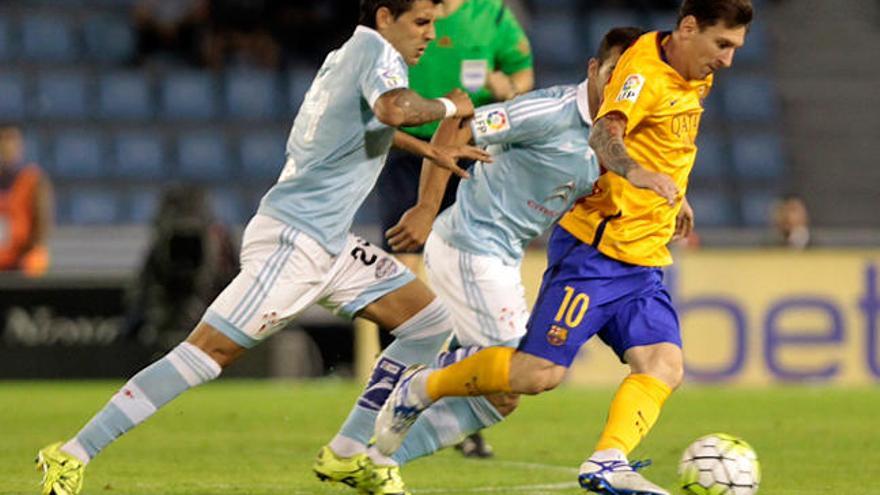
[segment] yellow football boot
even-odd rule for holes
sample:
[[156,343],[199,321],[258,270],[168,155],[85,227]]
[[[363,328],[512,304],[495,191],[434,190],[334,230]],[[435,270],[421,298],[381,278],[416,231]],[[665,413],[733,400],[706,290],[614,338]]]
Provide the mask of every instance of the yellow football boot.
[[36,469],[43,471],[42,488],[41,495],[78,495],[82,489],[85,464],[77,458],[60,450],[64,442],[58,442],[45,447],[38,452],[36,460]]

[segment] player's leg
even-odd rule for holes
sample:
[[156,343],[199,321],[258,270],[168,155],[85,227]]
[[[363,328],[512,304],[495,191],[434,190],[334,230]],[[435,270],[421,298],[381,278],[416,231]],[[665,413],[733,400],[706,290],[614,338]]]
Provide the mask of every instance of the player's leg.
[[[578,277],[580,258],[572,250],[574,241],[568,238],[559,239],[553,236],[548,251],[549,266],[544,276],[540,293],[525,336],[516,353],[512,348],[494,347],[484,349],[442,369],[416,372],[404,378],[383,410],[377,425],[377,447],[384,452],[394,452],[408,432],[421,410],[443,397],[484,395],[496,393],[514,393],[537,394],[553,388],[558,385],[582,344],[598,331],[607,319],[605,308],[607,302],[600,299],[591,305],[585,291],[591,290],[589,285],[583,285]],[[587,284],[596,283],[591,279],[587,279]]]
[[242,254],[242,271],[218,297],[207,311],[202,321],[185,341],[161,358],[132,377],[90,421],[69,441],[46,448],[38,455],[45,473],[44,492],[78,493],[78,489],[65,488],[63,479],[53,479],[49,471],[61,461],[70,461],[66,465],[78,464],[84,467],[97,454],[120,436],[152,416],[157,410],[188,389],[214,379],[249,347],[253,346],[282,327],[287,319],[312,302],[314,296],[309,300],[309,293],[319,293],[309,284],[288,284],[278,291],[277,280],[310,280],[315,278],[305,272],[322,262],[312,258],[308,249],[302,249],[308,239],[301,237],[292,229],[266,217],[257,216],[251,221],[244,235]]
[[[519,267],[505,265],[501,259],[487,256],[477,256],[458,250],[433,233],[426,244],[425,255],[428,278],[431,286],[450,311],[453,320],[456,347],[465,346],[461,350],[444,354],[445,363],[460,360],[465,353],[473,353],[474,347],[498,345],[515,346],[524,333],[529,314],[525,300]],[[394,454],[394,460],[402,464],[458,443],[461,438],[499,422],[516,408],[518,397],[514,394],[494,394],[486,397],[452,397],[442,400],[425,411],[414,425],[402,447]],[[442,367],[443,363],[435,363],[435,367]]]
[[[625,471],[621,475],[636,480],[634,474],[626,474],[626,466],[630,466],[627,456],[649,432],[658,419],[664,403],[671,393],[681,382],[683,374],[683,359],[678,321],[668,295],[660,282],[662,276],[658,270],[644,277],[644,286],[653,288],[636,295],[621,305],[614,317],[600,335],[631,368],[631,372],[620,385],[612,401],[605,426],[593,454],[581,466],[582,475],[616,468]],[[666,493],[661,487],[641,487],[647,493]],[[593,490],[603,494],[600,482],[594,482]]]
[[[313,468],[319,477],[363,488],[362,471],[352,474],[365,459],[367,447],[373,432],[376,414],[403,371],[412,364],[430,362],[439,351],[451,333],[452,324],[446,309],[428,288],[397,260],[377,247],[351,235],[349,245],[333,269],[335,282],[322,301],[323,305],[342,315],[350,317],[359,316],[371,320],[394,335],[396,339],[380,355],[367,385],[340,430],[321,452]],[[380,465],[393,464],[383,457],[375,459]],[[384,475],[397,477],[397,470],[387,470]],[[400,490],[385,493],[405,493],[400,482]]]

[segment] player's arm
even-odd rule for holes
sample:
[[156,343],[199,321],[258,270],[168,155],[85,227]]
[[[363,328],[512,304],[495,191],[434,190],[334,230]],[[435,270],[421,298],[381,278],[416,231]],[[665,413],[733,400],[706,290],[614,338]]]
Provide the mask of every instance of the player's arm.
[[589,143],[595,152],[601,165],[605,168],[625,178],[636,187],[652,190],[665,199],[671,205],[675,203],[678,195],[678,188],[669,176],[663,174],[649,171],[641,166],[628,154],[624,140],[627,123],[627,118],[623,113],[615,111],[604,115],[595,123],[591,133]]
[[535,82],[534,71],[531,67],[529,67],[508,75],[501,71],[495,71],[490,74],[487,79],[487,85],[493,96],[496,101],[505,101],[532,90]]
[[[385,233],[392,250],[396,252],[414,251],[425,243],[430,232],[434,220],[438,214],[451,173],[451,169],[434,166],[428,158],[423,162],[420,178],[417,204],[405,212],[397,224]],[[458,118],[443,119],[430,144],[441,149],[446,148],[452,149],[464,147],[473,137],[471,129],[466,120]]]
[[397,88],[383,94],[378,98],[373,106],[373,112],[380,121],[391,127],[416,126],[439,120],[445,117],[469,117],[473,115],[474,107],[467,94],[460,90],[454,90],[442,98],[432,99],[426,99],[408,88]]

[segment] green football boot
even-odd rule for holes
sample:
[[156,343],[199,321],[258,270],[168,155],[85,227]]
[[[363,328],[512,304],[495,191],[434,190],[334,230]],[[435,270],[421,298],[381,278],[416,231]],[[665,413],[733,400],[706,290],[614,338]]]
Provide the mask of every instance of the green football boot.
[[412,495],[407,491],[401,476],[399,466],[378,466],[372,465],[371,481],[372,483],[370,495]]
[[44,473],[41,483],[41,495],[78,495],[82,489],[85,464],[77,458],[60,450],[64,442],[58,442],[45,447],[38,452],[36,460],[36,468]]
[[312,469],[321,481],[328,481],[342,483],[356,489],[362,494],[371,494],[371,485],[372,464],[368,456],[364,453],[345,458],[336,455],[329,446],[324,446],[319,452]]

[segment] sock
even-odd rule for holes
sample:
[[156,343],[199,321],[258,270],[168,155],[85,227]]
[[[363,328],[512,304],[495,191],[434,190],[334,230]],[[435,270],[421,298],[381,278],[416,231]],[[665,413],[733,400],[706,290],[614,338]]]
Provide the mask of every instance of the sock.
[[621,384],[611,404],[607,421],[596,447],[597,451],[616,449],[626,454],[630,453],[648,433],[658,419],[662,406],[673,390],[661,380],[646,374],[630,374]]
[[62,450],[78,458],[86,463],[114,440],[151,416],[161,407],[188,389],[209,381],[219,376],[221,368],[211,357],[194,345],[183,342],[163,357],[138,373],[125,384],[111,399],[103,409],[72,439],[63,446]]
[[426,393],[433,402],[444,397],[459,396],[473,396],[504,392],[511,392],[509,381],[510,361],[516,349],[508,347],[488,347],[458,362],[432,372],[428,377],[426,383]]
[[[443,346],[452,330],[452,323],[447,311],[439,300],[435,300],[392,332],[396,339],[382,352],[366,387],[339,432],[330,443],[331,449],[340,456],[348,457],[366,451],[366,446],[373,435],[376,416],[402,373],[409,365],[420,363],[430,363]],[[334,445],[349,445],[341,453]]]
[[464,437],[501,421],[503,417],[485,397],[449,397],[432,404],[416,421],[399,450],[393,456],[393,460],[400,464],[405,464],[420,457],[429,455],[441,449],[459,443]]

